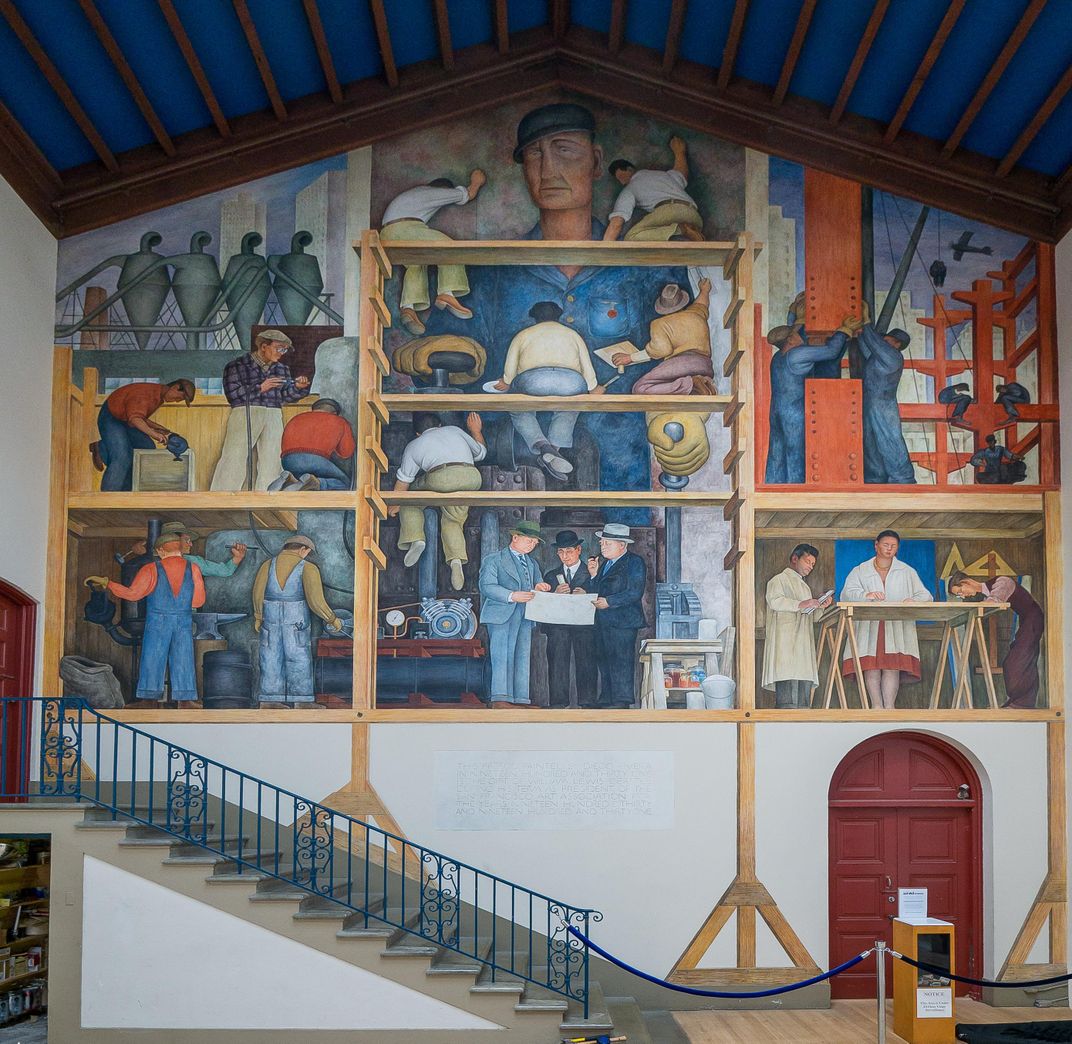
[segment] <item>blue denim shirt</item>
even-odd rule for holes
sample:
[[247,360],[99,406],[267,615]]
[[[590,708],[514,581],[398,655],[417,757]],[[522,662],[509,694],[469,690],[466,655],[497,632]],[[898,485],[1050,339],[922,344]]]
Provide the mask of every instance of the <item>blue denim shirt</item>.
[[[653,306],[664,284],[673,283],[689,288],[688,273],[685,267],[585,267],[569,278],[555,266],[469,266],[470,293],[463,301],[475,314],[471,320],[458,320],[445,311],[434,311],[427,321],[427,335],[452,333],[477,339],[488,351],[484,377],[463,390],[478,393],[484,381],[501,377],[510,341],[520,330],[536,323],[527,313],[536,302],[554,301],[563,311],[558,321],[579,332],[591,352],[626,339],[642,349],[649,341],[649,324],[657,315]],[[649,490],[651,486],[650,456],[644,413],[583,413],[579,424],[587,428],[599,445],[601,490]],[[608,389],[608,394],[627,394],[638,379],[657,363],[630,366]],[[635,525],[651,524],[648,509],[606,508],[605,519]],[[603,384],[616,374],[616,369],[593,355],[592,359],[598,381]],[[592,240],[601,240],[604,228],[600,222],[592,221]],[[531,240],[543,238],[538,224],[524,238]]]

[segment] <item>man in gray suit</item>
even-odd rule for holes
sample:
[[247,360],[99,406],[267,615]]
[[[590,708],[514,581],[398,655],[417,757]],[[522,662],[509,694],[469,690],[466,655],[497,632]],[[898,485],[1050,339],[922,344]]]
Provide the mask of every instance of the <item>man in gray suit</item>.
[[529,706],[529,675],[532,622],[525,619],[524,603],[532,600],[534,593],[551,591],[550,585],[542,581],[539,565],[529,556],[541,539],[539,525],[523,519],[510,529],[510,545],[484,558],[481,564],[478,584],[481,597],[480,621],[488,630],[492,673],[490,702],[493,708],[508,708],[513,705]]

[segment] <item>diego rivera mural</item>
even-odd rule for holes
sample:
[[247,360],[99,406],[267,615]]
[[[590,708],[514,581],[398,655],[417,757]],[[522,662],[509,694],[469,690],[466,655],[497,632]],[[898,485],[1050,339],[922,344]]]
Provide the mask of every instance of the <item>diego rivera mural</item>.
[[[1045,704],[1039,667],[1045,581],[1041,532],[963,540],[902,533],[872,517],[869,497],[888,492],[975,494],[1056,487],[1056,351],[1038,287],[1052,276],[1034,243],[994,228],[576,95],[500,107],[447,127],[413,133],[61,242],[56,339],[74,348],[76,382],[96,381],[97,409],[78,462],[94,491],[158,494],[114,526],[91,524],[73,542],[65,685],[116,707],[348,707],[353,695],[354,642],[375,639],[376,705],[382,708],[732,708],[736,656],[756,657],[759,705],[800,708],[857,698],[864,707]],[[384,463],[379,494],[427,494],[385,507],[375,619],[354,618],[354,569],[363,542],[345,496],[355,497],[359,288],[354,242],[370,227],[385,245],[463,241],[607,241],[633,251],[627,264],[396,264],[385,288],[384,391],[393,401],[377,447]],[[746,230],[762,245],[753,265],[753,447],[757,490],[800,495],[800,511],[756,522],[756,644],[736,647],[732,522],[713,498],[731,493],[733,378],[727,327],[735,292],[720,263],[682,265],[643,259],[658,243],[731,244]],[[298,493],[279,508],[174,510],[166,497],[174,491]],[[858,493],[861,512],[804,521],[809,493]],[[844,626],[832,614],[851,601],[874,609]],[[980,603],[966,632],[960,601]],[[916,608],[883,618],[883,600]]]

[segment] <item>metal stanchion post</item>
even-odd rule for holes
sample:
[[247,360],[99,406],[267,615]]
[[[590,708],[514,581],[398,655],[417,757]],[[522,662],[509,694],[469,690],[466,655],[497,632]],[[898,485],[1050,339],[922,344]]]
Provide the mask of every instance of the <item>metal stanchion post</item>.
[[877,1004],[877,1044],[886,1044],[886,968],[885,961],[887,950],[887,946],[884,940],[876,940],[874,950],[876,965]]

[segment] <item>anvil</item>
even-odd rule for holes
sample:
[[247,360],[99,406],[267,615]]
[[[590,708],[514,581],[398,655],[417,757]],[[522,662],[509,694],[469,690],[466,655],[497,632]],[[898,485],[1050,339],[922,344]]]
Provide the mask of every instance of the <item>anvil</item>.
[[195,630],[194,639],[205,639],[224,640],[224,636],[218,631],[221,625],[233,623],[246,618],[250,614],[244,613],[229,613],[195,612],[192,614]]

